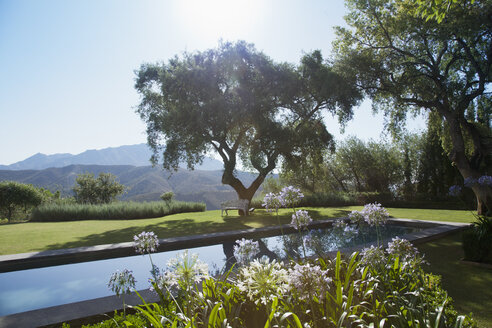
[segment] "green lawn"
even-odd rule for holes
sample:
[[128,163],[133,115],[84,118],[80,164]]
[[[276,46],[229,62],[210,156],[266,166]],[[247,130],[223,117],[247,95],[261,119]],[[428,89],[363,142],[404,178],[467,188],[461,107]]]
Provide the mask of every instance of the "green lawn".
[[461,239],[461,233],[455,233],[446,237],[418,246],[420,252],[424,253],[427,260],[430,264],[427,268],[428,271],[442,276],[442,283],[444,288],[454,300],[454,304],[457,311],[462,314],[466,314],[473,313],[473,318],[477,320],[479,327],[492,327],[492,287],[492,268],[471,265],[462,262],[463,254]]
[[[256,228],[278,224],[278,220],[282,223],[290,223],[292,210],[280,210],[278,219],[276,215],[258,209],[251,216],[243,217],[232,215],[222,218],[219,211],[212,211],[176,214],[160,218],[135,220],[118,220],[98,221],[94,220],[70,222],[32,222],[0,225],[0,255],[96,245],[131,241],[133,236],[143,231],[153,231],[161,238],[234,230],[248,228]],[[401,218],[458,222],[470,222],[474,219],[470,211],[406,209],[393,209],[389,208],[390,216]],[[363,207],[341,207],[337,208],[306,208],[314,219],[325,219],[345,216],[353,210],[359,210]]]

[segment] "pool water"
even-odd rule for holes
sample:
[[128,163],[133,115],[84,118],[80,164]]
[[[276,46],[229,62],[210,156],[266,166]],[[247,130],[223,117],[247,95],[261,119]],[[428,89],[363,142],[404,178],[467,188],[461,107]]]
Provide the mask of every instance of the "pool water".
[[[117,270],[127,269],[132,271],[137,281],[136,289],[141,290],[149,287],[148,279],[150,275],[150,263],[147,255],[137,255],[135,256],[48,267],[10,272],[0,274],[0,316],[91,299],[113,295],[107,286],[110,276]],[[324,254],[342,248],[354,246],[370,242],[376,243],[378,234],[374,228],[364,227],[356,230],[349,228],[334,228],[289,234],[260,239],[262,255],[280,259]],[[189,249],[189,253],[197,253],[200,260],[208,263],[210,272],[216,272],[229,267],[235,260],[232,254],[233,242]],[[380,240],[414,232],[422,229],[412,227],[389,225],[380,228],[379,235]],[[184,250],[156,253],[152,254],[153,263],[161,268],[165,268],[167,261]]]

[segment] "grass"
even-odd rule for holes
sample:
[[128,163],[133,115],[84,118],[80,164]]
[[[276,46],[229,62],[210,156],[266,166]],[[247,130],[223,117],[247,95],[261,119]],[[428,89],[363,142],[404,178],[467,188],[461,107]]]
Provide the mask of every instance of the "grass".
[[[181,236],[203,233],[217,232],[277,225],[279,221],[283,224],[290,222],[292,211],[287,209],[280,209],[278,219],[276,215],[260,209],[255,211],[252,216],[242,217],[231,215],[222,218],[219,211],[213,211],[177,214],[158,218],[134,220],[111,220],[105,221],[91,220],[68,222],[32,222],[0,225],[0,255],[13,254],[67,248],[124,242],[131,241],[133,236],[143,231],[153,231],[161,238]],[[415,209],[399,209],[388,209],[391,216],[401,218],[461,222],[473,222],[473,215],[466,211]],[[341,217],[345,216],[353,210],[361,210],[360,205],[350,207],[324,208],[306,208],[314,219],[321,219]]]
[[461,237],[461,233],[454,233],[454,234],[423,244],[418,247],[430,264],[426,271],[428,271],[442,276],[442,283],[443,287],[454,300],[455,307],[458,312],[464,314],[473,313],[473,318],[478,321],[479,327],[492,327],[492,287],[492,269],[489,267],[476,266],[460,262],[464,255],[462,248]]

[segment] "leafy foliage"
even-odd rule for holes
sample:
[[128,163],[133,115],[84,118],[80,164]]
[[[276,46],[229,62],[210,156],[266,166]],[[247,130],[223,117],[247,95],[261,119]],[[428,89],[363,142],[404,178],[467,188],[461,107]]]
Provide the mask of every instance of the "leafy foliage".
[[[448,143],[448,155],[464,178],[477,178],[490,168],[492,150],[490,120],[490,108],[481,104],[490,102],[490,91],[492,60],[492,4],[488,1],[477,1],[450,7],[445,19],[440,23],[433,20],[426,20],[414,15],[415,2],[407,0],[378,1],[346,0],[350,11],[346,18],[349,28],[337,28],[338,38],[335,47],[336,65],[341,73],[350,75],[364,93],[372,99],[374,108],[385,112],[390,130],[396,135],[402,129],[407,116],[425,111],[438,116],[438,123],[444,128]],[[492,188],[477,186],[472,189],[476,195],[478,214],[485,214],[492,206]],[[479,120],[477,108],[486,109]]]
[[25,212],[32,207],[38,206],[43,200],[43,195],[34,186],[11,181],[7,181],[5,182],[0,182],[0,213],[6,216],[9,222],[10,222],[17,210],[23,210]]
[[[207,152],[216,152],[222,159],[224,164],[223,183],[232,186],[240,198],[250,200],[267,175],[275,168],[280,157],[288,161],[303,159],[305,154],[332,147],[332,137],[328,132],[321,116],[323,109],[337,115],[342,123],[351,117],[351,108],[361,98],[350,84],[343,81],[327,65],[319,52],[306,55],[298,68],[286,63],[276,63],[249,44],[241,41],[236,43],[221,43],[218,48],[196,53],[184,53],[182,57],[175,57],[166,64],[144,64],[138,72],[135,87],[142,97],[138,112],[147,125],[148,142],[154,153],[152,160],[156,164],[162,152],[164,168],[177,168],[180,162],[185,161],[190,169],[201,162]],[[258,173],[256,180],[247,189],[235,174],[236,164],[240,159],[244,166]]]
[[108,204],[115,200],[117,196],[121,195],[124,191],[125,187],[116,181],[116,176],[110,173],[100,173],[96,179],[92,173],[85,173],[77,176],[76,181],[76,185],[73,189],[76,201],[82,204]]

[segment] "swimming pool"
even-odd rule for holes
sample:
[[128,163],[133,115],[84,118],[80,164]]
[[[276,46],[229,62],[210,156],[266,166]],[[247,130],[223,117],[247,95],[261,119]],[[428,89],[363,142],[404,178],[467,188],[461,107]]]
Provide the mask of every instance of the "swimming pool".
[[[149,288],[148,282],[150,266],[148,256],[135,255],[131,256],[93,261],[0,273],[0,316],[69,303],[97,298],[112,295],[106,285],[113,271],[126,269],[132,270],[137,282],[137,290]],[[282,259],[288,257],[292,258],[301,257],[305,250],[306,256],[319,255],[325,255],[338,249],[357,246],[366,243],[375,243],[377,239],[375,228],[365,227],[356,233],[353,229],[333,228],[331,226],[318,229],[311,229],[309,235],[311,242],[307,242],[307,233],[300,234],[291,229],[284,229],[283,235],[277,230],[275,236],[267,236],[255,239],[260,241],[262,251],[261,255]],[[221,243],[216,242],[207,246],[188,248],[190,252],[199,254],[199,260],[208,263],[210,271],[216,272],[231,265],[234,261],[232,250],[237,234],[234,239],[225,240]],[[410,226],[402,226],[390,224],[382,228],[380,232],[381,239],[404,235],[422,230],[422,227]],[[154,263],[164,269],[168,260],[184,250],[180,249],[152,254]]]

